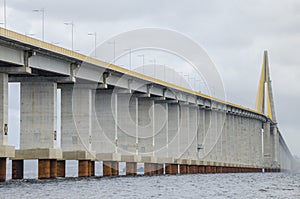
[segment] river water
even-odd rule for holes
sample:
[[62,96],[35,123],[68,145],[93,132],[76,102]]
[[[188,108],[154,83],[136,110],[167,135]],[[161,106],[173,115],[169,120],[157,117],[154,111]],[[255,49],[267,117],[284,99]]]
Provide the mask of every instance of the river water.
[[105,177],[81,178],[77,178],[69,177],[64,179],[46,180],[8,180],[6,183],[0,184],[0,198],[6,198],[10,199],[15,198],[176,198],[211,198],[215,199],[228,198],[259,198],[257,199],[267,198],[300,199],[300,174],[282,173],[242,173],[240,174],[202,174],[154,176],[150,177],[143,176],[131,177],[119,177],[109,178]]

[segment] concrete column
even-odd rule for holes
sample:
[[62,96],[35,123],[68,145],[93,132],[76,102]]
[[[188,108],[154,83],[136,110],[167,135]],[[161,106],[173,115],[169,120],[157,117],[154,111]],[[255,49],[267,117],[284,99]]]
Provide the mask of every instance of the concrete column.
[[126,162],[126,175],[129,176],[133,176],[137,175],[137,163],[135,162]]
[[241,162],[239,163],[247,164],[248,160],[247,160],[249,157],[248,153],[249,149],[249,139],[250,137],[248,133],[248,125],[247,118],[245,117],[240,117],[241,133],[241,143],[243,143],[241,149],[240,147],[241,153]]
[[143,156],[154,156],[154,148],[155,144],[154,135],[154,120],[155,122],[154,115],[154,100],[153,100],[149,98],[139,98],[138,101],[138,135],[139,135],[138,139],[139,147],[139,154]]
[[216,161],[217,159],[217,150],[218,142],[217,144],[218,138],[217,125],[217,112],[215,110],[211,110],[210,121],[210,123],[207,138],[208,136],[208,142],[207,144],[210,151],[209,152],[209,161]]
[[118,95],[111,90],[102,90],[98,89],[100,90],[96,90],[95,99],[95,108],[97,120],[98,124],[96,129],[93,131],[93,135],[92,146],[93,150],[96,151],[97,157],[98,160],[113,161],[120,161],[121,159],[120,154],[117,154],[118,141],[117,126],[118,123],[117,118],[118,112],[117,101]]
[[137,102],[137,98],[132,96],[132,94],[118,94],[117,104],[117,108],[118,112],[117,117],[118,124],[117,126],[118,148],[118,152],[122,155],[135,155],[137,151],[137,118],[137,107],[138,103]]
[[51,160],[49,159],[39,159],[38,162],[38,179],[47,179],[51,177]]
[[5,181],[6,179],[6,161],[7,157],[14,157],[15,155],[15,148],[12,146],[8,146],[8,95],[8,75],[4,73],[0,73],[0,130],[0,177],[0,181]]
[[89,162],[91,161],[87,160],[79,160],[78,163],[78,177],[89,177],[90,172],[89,171],[90,167],[89,169]]
[[272,134],[273,140],[272,138],[273,145],[272,143],[273,149],[272,147],[273,156],[272,154],[273,160],[273,166],[278,167],[279,167],[280,160],[279,151],[279,136],[278,134],[277,125],[273,125],[271,129],[272,129]]
[[231,114],[227,114],[228,121],[229,135],[228,134],[229,138],[229,145],[228,150],[229,154],[228,158],[229,156],[229,162],[234,162],[235,158],[235,143],[236,145],[235,140],[235,133],[234,128],[235,130],[234,123],[234,116]]
[[205,131],[205,110],[203,108],[199,108],[201,109],[198,109],[198,114],[197,118],[198,122],[197,135],[197,143],[198,155],[198,159],[204,157],[204,147]]
[[220,111],[221,117],[220,116],[221,122],[220,120],[221,124],[221,162],[228,162],[228,151],[227,153],[228,147],[228,136],[227,136],[229,132],[228,131],[228,127],[227,129],[228,124],[227,123],[228,121],[226,117],[226,113],[222,111],[221,113]]
[[263,125],[264,132],[263,133],[263,138],[264,144],[263,142],[264,156],[264,166],[268,168],[269,167],[271,166],[271,149],[270,126],[270,122],[268,121],[269,122],[265,122]]
[[190,106],[189,109],[189,122],[188,126],[189,130],[188,132],[189,134],[188,139],[189,137],[188,144],[189,142],[188,153],[188,158],[194,160],[198,160],[197,147],[197,135],[198,117],[197,119],[198,106]]
[[232,132],[231,119],[231,114],[226,114],[225,125],[226,131],[225,129],[226,133],[226,162],[228,163],[232,161],[231,158],[232,160],[231,154],[232,156],[231,152],[232,154],[231,150],[232,144],[231,136]]
[[218,162],[221,162],[223,158],[222,148],[223,133],[222,131],[223,127],[223,123],[222,112],[220,110],[216,110],[216,137],[217,143],[215,147],[216,149],[216,159],[214,159]]
[[92,129],[91,125],[92,119],[92,91],[89,87],[89,85],[82,85],[64,84],[60,85],[61,89],[61,145],[64,152],[64,159],[71,159],[75,160],[80,159],[90,159],[94,157],[91,151]]
[[6,180],[6,159],[8,158],[0,158],[0,182],[5,182]]
[[179,129],[180,129],[179,134],[179,153],[181,157],[179,158],[184,159],[188,159],[189,157],[189,155],[188,150],[190,137],[189,132],[189,106],[187,105],[182,104],[180,107],[180,111],[181,113],[180,117],[181,117]]
[[168,157],[174,158],[180,158],[178,157],[179,155],[179,128],[180,116],[179,105],[174,103],[175,104],[172,103],[168,104]]
[[24,177],[24,160],[12,160],[12,179],[23,179]]
[[51,149],[56,148],[56,144],[57,116],[57,96],[57,84],[53,82],[21,82],[21,112],[20,135],[20,149]]
[[262,143],[262,126],[263,126],[261,121],[257,120],[256,121],[256,131],[255,138],[256,136],[256,141],[257,145],[256,143],[257,148],[255,149],[257,149],[256,158],[258,165],[258,166],[262,167],[263,166],[263,162],[262,158],[263,160],[262,146],[263,148]]
[[240,135],[239,120],[239,116],[234,115],[234,119],[233,117],[234,123],[233,121],[234,125],[234,146],[235,144],[234,149],[234,162],[236,163],[240,162],[240,157],[239,159],[240,153],[240,147],[241,147],[239,143],[240,143]]
[[1,130],[0,137],[0,147],[4,145],[7,145],[8,141],[8,75],[3,73],[0,73],[0,126]]
[[57,177],[65,177],[65,171],[66,167],[65,164],[65,160],[58,160],[57,163]]
[[164,102],[163,103],[155,101],[154,112],[154,140],[155,146],[154,148],[156,157],[168,157],[168,104]]

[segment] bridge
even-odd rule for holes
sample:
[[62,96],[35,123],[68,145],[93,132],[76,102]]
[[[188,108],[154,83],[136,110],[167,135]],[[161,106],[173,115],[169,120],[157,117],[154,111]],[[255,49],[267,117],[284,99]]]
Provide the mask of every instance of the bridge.
[[[157,79],[41,41],[17,33],[0,27],[0,110],[1,108],[0,125],[3,130],[0,135],[0,181],[6,181],[6,166],[8,158],[12,161],[12,179],[24,179],[24,160],[38,159],[38,179],[62,177],[66,176],[66,160],[78,160],[78,177],[95,176],[95,161],[103,161],[103,176],[118,176],[118,162],[126,162],[126,175],[137,175],[137,163],[144,163],[144,175],[203,173],[258,172],[278,172],[293,169],[294,159],[285,142],[276,121],[267,52],[265,52],[255,109],[251,109],[222,100]],[[8,82],[20,82],[20,149],[8,145]],[[57,89],[61,91],[61,147],[57,147],[57,102]]]

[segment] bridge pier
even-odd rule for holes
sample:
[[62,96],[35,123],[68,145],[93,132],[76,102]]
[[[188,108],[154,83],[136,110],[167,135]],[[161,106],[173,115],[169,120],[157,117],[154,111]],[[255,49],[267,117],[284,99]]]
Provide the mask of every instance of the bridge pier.
[[165,171],[165,173],[170,175],[174,175],[178,174],[178,164],[166,164]]
[[103,161],[103,176],[118,176],[118,169],[119,163],[115,161]]
[[66,173],[66,161],[64,160],[57,160],[57,177],[65,177]]
[[181,164],[179,165],[180,169],[180,174],[188,174],[188,165],[184,164]]
[[12,179],[23,179],[24,177],[24,160],[12,160]]
[[13,146],[9,146],[8,143],[8,127],[9,129],[8,122],[8,74],[6,73],[0,73],[0,129],[2,129],[0,132],[0,182],[5,181],[6,179],[6,166],[7,158],[14,157],[15,155],[15,147]]
[[20,135],[20,149],[16,150],[15,157],[12,158],[13,163],[12,174],[13,179],[18,179],[23,178],[24,168],[23,161],[29,159],[38,159],[38,179],[56,178],[56,160],[62,158],[62,153],[60,149],[56,149],[56,133],[57,129],[56,124],[56,117],[57,113],[56,104],[56,100],[57,84],[54,82],[36,82],[34,78],[28,78],[21,82],[21,112]]
[[154,175],[156,170],[155,165],[154,163],[144,163],[144,175]]
[[8,158],[0,158],[0,182],[4,182],[6,179],[6,159]]
[[[61,144],[63,152],[63,160],[78,160],[78,177],[88,177],[93,175],[92,170],[92,165],[91,161],[95,160],[95,153],[92,149],[91,145],[92,139],[92,100],[93,98],[92,85],[86,84],[60,84],[59,86],[61,89]],[[64,165],[60,165],[61,167]]]
[[126,176],[136,176],[137,174],[137,163],[135,162],[126,162]]

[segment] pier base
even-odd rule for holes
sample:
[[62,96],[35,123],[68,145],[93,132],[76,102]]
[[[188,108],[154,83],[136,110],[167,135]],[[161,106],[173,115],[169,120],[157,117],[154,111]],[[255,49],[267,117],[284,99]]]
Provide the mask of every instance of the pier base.
[[118,162],[114,161],[103,161],[103,176],[118,176]]
[[159,175],[163,175],[164,173],[164,165],[162,164],[156,164],[156,169],[155,174]]
[[65,177],[65,160],[58,160],[57,163],[57,177]]
[[180,174],[187,174],[188,172],[188,165],[180,165]]
[[90,160],[79,160],[78,163],[78,177],[89,177],[89,172],[90,174],[89,170],[90,170],[89,168],[89,164]]
[[89,176],[95,176],[95,161],[89,161],[89,173],[90,171]]
[[219,167],[216,167],[216,173],[224,173],[222,171],[222,167],[221,166],[217,166]]
[[198,165],[198,173],[203,173],[201,174],[205,173],[205,166],[200,165],[199,167]]
[[126,175],[129,176],[133,176],[137,175],[137,163],[135,162],[126,162]]
[[6,180],[6,159],[8,158],[0,158],[0,182],[5,182]]
[[57,176],[57,160],[53,159],[54,160],[50,160],[50,178],[56,178]]
[[212,171],[211,166],[205,166],[205,173],[210,174],[208,173],[212,173]]
[[144,175],[153,175],[154,171],[153,173],[153,163],[144,163]]
[[166,164],[165,173],[168,174],[172,175],[177,174],[178,174],[178,165],[176,164]]
[[24,177],[24,160],[12,160],[12,179],[23,179]]
[[194,174],[198,173],[198,166],[194,165],[189,165],[188,168],[188,173],[190,174]]
[[50,177],[50,176],[51,160],[47,159],[39,159],[38,162],[38,179],[49,179]]

